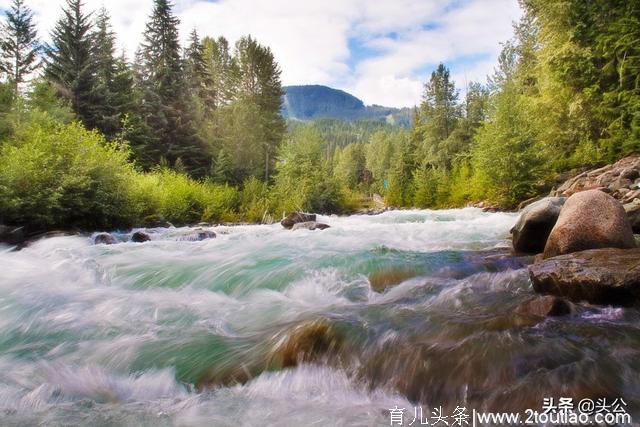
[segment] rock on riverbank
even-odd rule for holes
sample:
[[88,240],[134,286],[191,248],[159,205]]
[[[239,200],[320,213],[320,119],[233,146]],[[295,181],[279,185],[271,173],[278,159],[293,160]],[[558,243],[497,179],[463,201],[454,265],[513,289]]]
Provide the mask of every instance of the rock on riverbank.
[[637,304],[640,300],[640,248],[630,249],[606,248],[588,250],[559,256],[547,259],[529,266],[529,272],[533,287],[536,292],[564,297],[576,301],[586,301],[596,304],[610,304],[627,306]]
[[550,233],[544,248],[543,258],[590,249],[603,248],[632,248],[636,246],[632,230],[629,221],[621,204],[611,196],[599,190],[588,190],[571,195],[562,206],[558,219]]
[[640,233],[640,153],[622,159],[615,163],[596,169],[583,172],[567,180],[556,189],[551,191],[550,196],[557,197],[568,197],[578,192],[591,189],[600,189],[620,201],[628,215],[634,232]]
[[537,253],[543,251],[549,235],[555,224],[566,199],[563,197],[548,197],[531,204],[524,208],[516,224],[510,231],[513,237],[513,246],[516,251],[527,253]]

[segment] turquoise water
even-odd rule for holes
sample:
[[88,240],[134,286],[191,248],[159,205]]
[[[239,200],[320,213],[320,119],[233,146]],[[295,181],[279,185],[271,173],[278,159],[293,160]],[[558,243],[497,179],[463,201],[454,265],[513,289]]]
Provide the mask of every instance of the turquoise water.
[[[56,237],[39,241],[22,250],[0,249],[0,413],[1,425],[298,426],[357,426],[389,425],[388,409],[395,406],[432,405],[519,409],[539,406],[544,395],[614,395],[635,403],[640,392],[640,334],[635,310],[586,307],[578,315],[536,323],[512,317],[513,308],[533,295],[525,268],[504,254],[509,245],[507,232],[517,218],[511,213],[485,213],[472,208],[446,211],[391,211],[378,216],[320,217],[332,227],[323,231],[285,230],[279,225],[211,227],[219,237],[201,242],[176,241],[190,229],[148,229],[153,241],[141,244],[93,245],[90,237]],[[399,284],[376,293],[372,288],[373,277],[385,277],[388,272]],[[296,359],[286,356],[289,348],[303,349]]]

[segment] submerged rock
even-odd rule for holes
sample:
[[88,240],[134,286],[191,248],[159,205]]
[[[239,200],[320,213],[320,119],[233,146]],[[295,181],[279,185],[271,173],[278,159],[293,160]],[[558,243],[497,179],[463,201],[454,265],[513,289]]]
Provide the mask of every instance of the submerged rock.
[[599,190],[587,190],[573,195],[567,199],[549,236],[544,249],[543,257],[547,258],[569,253],[598,248],[632,248],[636,246],[629,220],[621,204],[612,197]]
[[399,268],[390,268],[380,271],[374,272],[369,275],[369,282],[372,289],[377,292],[383,292],[387,289],[401,283],[418,275],[418,273],[410,270]]
[[281,221],[282,226],[287,229],[291,229],[295,224],[307,222],[316,222],[316,214],[310,214],[297,212],[293,212]]
[[217,236],[215,232],[207,230],[195,230],[195,231],[178,237],[177,241],[201,241],[209,239],[216,238]]
[[146,242],[151,240],[150,236],[145,232],[141,231],[137,231],[133,233],[131,237],[131,241],[137,243],[141,243]]
[[331,227],[328,224],[318,223],[314,221],[310,221],[308,222],[302,222],[294,224],[291,230],[294,231],[299,229],[303,229],[314,230],[316,229],[323,230]]
[[119,242],[114,236],[108,233],[98,233],[94,238],[94,244],[105,244],[109,245],[111,244],[115,244]]
[[518,315],[522,315],[538,317],[553,317],[571,314],[572,310],[570,303],[563,299],[554,296],[547,295],[538,297],[525,302],[516,307],[514,313]]
[[525,207],[521,213],[519,218],[515,226],[510,231],[513,237],[513,246],[516,251],[527,253],[536,253],[541,252],[544,248],[550,233],[555,224],[566,199],[563,197],[548,197],[537,201]]
[[529,266],[529,273],[535,292],[550,294],[568,298],[574,301],[586,301],[596,304],[610,304],[626,306],[636,304],[640,297],[640,248],[630,249],[605,248],[582,251],[550,258]]
[[342,344],[342,339],[332,324],[324,320],[317,320],[299,324],[287,333],[273,352],[271,356],[271,364],[276,366],[287,367],[296,366],[301,363],[306,363],[316,361],[321,357],[339,350]]

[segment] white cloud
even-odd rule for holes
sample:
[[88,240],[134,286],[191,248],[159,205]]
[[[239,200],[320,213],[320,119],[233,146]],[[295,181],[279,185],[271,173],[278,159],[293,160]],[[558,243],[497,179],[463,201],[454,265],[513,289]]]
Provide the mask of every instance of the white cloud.
[[[511,23],[520,13],[516,0],[467,0],[462,3],[442,0],[307,0],[219,0],[215,2],[202,0],[175,0],[175,11],[181,20],[181,35],[184,41],[192,28],[196,27],[201,35],[224,36],[233,42],[243,35],[252,34],[262,43],[271,47],[282,69],[283,84],[326,84],[347,90],[362,98],[365,102],[393,106],[408,106],[419,102],[422,85],[426,77],[426,70],[440,62],[455,63],[452,72],[459,86],[464,85],[464,77],[478,79],[491,70],[499,52],[499,42],[511,37]],[[132,54],[140,42],[146,21],[152,9],[153,0],[85,0],[86,10],[95,10],[103,6],[110,12],[120,45]],[[59,16],[65,0],[26,0],[27,4],[35,11],[40,31],[46,37]],[[365,49],[367,54],[361,59],[361,52],[350,52],[350,40]],[[0,7],[6,7],[11,0],[0,0]],[[462,57],[473,57],[473,61],[463,61]]]

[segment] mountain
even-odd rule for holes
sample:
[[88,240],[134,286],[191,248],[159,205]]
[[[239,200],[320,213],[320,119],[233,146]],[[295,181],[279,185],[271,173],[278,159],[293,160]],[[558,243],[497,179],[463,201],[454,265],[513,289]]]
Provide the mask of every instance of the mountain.
[[344,91],[320,85],[303,85],[299,86],[285,86],[282,112],[285,118],[297,121],[307,121],[325,118],[330,118],[348,121],[371,121],[388,123],[406,127],[410,127],[412,115],[410,108],[400,108],[385,107],[377,105],[365,106],[362,100]]

